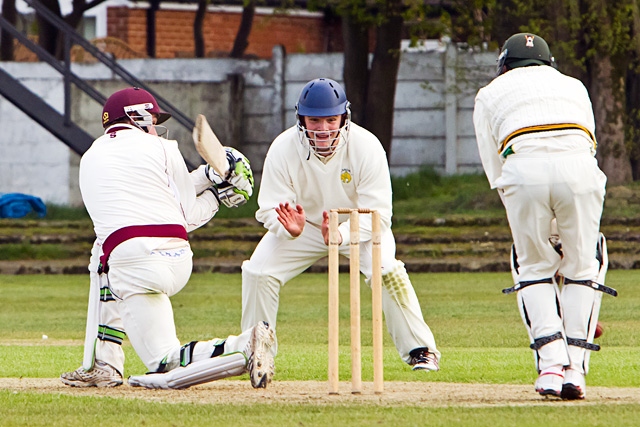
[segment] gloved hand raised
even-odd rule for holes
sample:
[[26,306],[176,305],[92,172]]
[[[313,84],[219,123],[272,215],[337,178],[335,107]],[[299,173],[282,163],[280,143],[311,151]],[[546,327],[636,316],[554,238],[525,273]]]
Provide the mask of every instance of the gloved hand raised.
[[247,198],[251,196],[253,192],[254,182],[253,176],[249,160],[239,151],[231,147],[225,147],[227,154],[227,158],[230,165],[230,174],[227,180],[237,189],[243,192],[247,195]]
[[218,186],[226,182],[238,190],[237,194],[242,194],[246,198],[245,203],[253,193],[254,181],[253,176],[249,160],[239,151],[231,147],[225,147],[227,158],[230,166],[226,176],[223,177],[218,174],[207,164],[206,173],[210,181],[216,186]]
[[229,208],[235,208],[244,205],[249,199],[249,195],[243,191],[237,188],[227,181],[223,181],[222,183],[213,185],[209,190],[213,193],[221,204],[223,204]]

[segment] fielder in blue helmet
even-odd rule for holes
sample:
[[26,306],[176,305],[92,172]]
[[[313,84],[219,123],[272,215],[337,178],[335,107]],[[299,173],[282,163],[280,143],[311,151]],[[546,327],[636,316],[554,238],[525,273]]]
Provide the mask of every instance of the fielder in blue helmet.
[[[359,269],[369,283],[376,268],[381,268],[383,287],[382,304],[390,336],[403,362],[415,371],[428,372],[438,371],[440,355],[432,332],[424,319],[419,301],[403,262],[396,258],[395,241],[392,230],[392,192],[390,172],[386,154],[379,140],[374,134],[350,120],[350,105],[344,90],[335,80],[319,78],[304,84],[296,104],[297,124],[286,129],[275,138],[268,150],[264,160],[258,197],[258,208],[255,217],[267,230],[249,259],[242,264],[242,330],[247,329],[259,321],[265,321],[275,330],[280,302],[279,293],[283,286],[321,259],[327,257],[329,249],[329,210],[337,208],[377,210],[381,224],[381,267],[373,265],[371,254],[373,247],[371,216],[365,214],[359,220],[359,242],[352,242],[350,215],[342,215],[333,242],[339,243],[339,254],[349,257],[351,248],[358,244],[361,253]],[[270,347],[275,356],[277,343]]]
[[296,104],[297,124],[301,143],[312,150],[318,155],[326,157],[332,155],[339,148],[345,145],[348,140],[348,135],[350,120],[350,104],[347,99],[345,91],[336,81],[325,78],[318,78],[307,83],[302,90]]

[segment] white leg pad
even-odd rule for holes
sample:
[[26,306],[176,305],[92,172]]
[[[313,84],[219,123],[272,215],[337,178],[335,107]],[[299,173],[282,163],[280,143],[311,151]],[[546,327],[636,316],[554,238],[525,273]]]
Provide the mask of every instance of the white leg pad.
[[[564,284],[561,294],[562,307],[565,312],[564,321],[564,327],[568,338],[584,340],[588,343],[593,343],[601,305],[602,293],[587,286],[572,284]],[[570,368],[581,374],[586,375],[589,369],[590,350],[579,346],[569,345]],[[608,266],[608,257],[606,241],[601,233],[597,253],[601,264],[596,281],[598,283],[604,285]]]
[[105,292],[109,293],[107,287],[108,282],[106,276],[91,272],[89,299],[87,314],[83,363],[83,368],[88,371],[93,368],[95,360],[99,360],[112,366],[122,374],[124,370],[125,356],[121,346],[122,340],[125,335],[124,329],[117,305],[113,298],[105,298]]
[[226,378],[241,375],[246,372],[247,358],[242,352],[236,352],[192,363],[187,366],[174,369],[166,373],[149,374],[140,376],[131,376],[128,380],[129,385],[136,387],[143,387],[151,389],[184,389],[192,386]]
[[511,245],[510,256],[510,265],[513,281],[513,282],[516,286],[519,282],[519,273],[518,269],[519,267],[517,261],[517,255],[515,249],[515,245],[513,244]]
[[605,236],[600,232],[600,239],[597,251],[597,255],[601,262],[600,268],[598,274],[597,283],[605,285],[605,280],[606,274],[608,270],[608,251]]
[[569,365],[569,359],[562,320],[562,313],[559,302],[558,288],[556,284],[541,283],[525,287],[518,292],[518,302],[520,313],[533,346],[537,341],[561,333],[560,339],[553,340],[534,350],[534,359],[538,372],[543,372],[555,366],[565,366]]
[[100,321],[99,315],[100,309],[100,278],[98,274],[91,272],[90,275],[90,286],[88,306],[83,360],[83,368],[88,371],[92,369],[95,361],[95,347],[97,339],[99,323]]

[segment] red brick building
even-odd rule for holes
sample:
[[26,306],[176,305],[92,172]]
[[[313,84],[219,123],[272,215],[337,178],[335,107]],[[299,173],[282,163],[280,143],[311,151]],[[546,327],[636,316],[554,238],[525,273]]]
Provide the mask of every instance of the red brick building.
[[[260,58],[271,58],[273,45],[282,45],[287,53],[313,53],[342,51],[342,37],[340,23],[337,19],[326,19],[323,13],[302,11],[277,12],[272,8],[257,8],[254,19],[245,55]],[[195,49],[194,34],[193,30],[196,11],[195,4],[190,5],[162,2],[159,10],[155,11],[155,58],[193,57]],[[242,7],[212,7],[208,9],[203,25],[203,34],[206,57],[226,57],[231,50],[241,21]],[[147,7],[109,6],[107,10],[107,36],[120,39],[137,52],[147,52]]]

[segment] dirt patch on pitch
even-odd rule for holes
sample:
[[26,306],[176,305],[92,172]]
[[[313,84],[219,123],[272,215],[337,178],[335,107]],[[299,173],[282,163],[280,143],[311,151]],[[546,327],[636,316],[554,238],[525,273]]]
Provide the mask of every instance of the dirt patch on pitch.
[[640,404],[640,388],[589,387],[587,400],[567,402],[542,398],[533,391],[532,386],[516,385],[465,384],[434,382],[386,382],[384,394],[378,395],[374,394],[371,383],[365,383],[363,393],[359,395],[350,394],[350,383],[341,383],[339,395],[328,395],[327,382],[307,381],[275,381],[266,389],[252,389],[248,381],[225,380],[194,387],[186,390],[149,390],[131,387],[127,385],[109,389],[86,389],[67,387],[57,379],[21,378],[2,378],[0,382],[0,389],[19,392],[58,393],[66,395],[123,398],[172,403],[221,404],[283,404],[306,405],[367,405],[448,407],[453,406],[478,407],[547,405],[551,404],[574,405],[613,404]]

